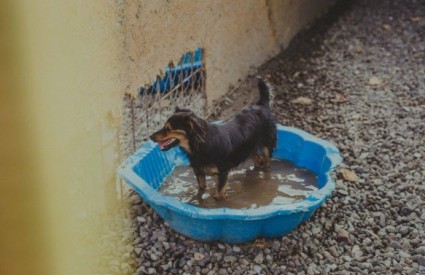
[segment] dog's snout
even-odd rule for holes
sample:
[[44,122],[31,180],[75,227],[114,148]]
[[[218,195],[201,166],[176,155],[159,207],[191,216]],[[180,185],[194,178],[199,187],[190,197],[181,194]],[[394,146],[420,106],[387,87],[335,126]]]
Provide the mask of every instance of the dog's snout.
[[155,134],[152,134],[152,136],[151,134],[149,138],[151,139],[149,140],[156,141],[155,138]]

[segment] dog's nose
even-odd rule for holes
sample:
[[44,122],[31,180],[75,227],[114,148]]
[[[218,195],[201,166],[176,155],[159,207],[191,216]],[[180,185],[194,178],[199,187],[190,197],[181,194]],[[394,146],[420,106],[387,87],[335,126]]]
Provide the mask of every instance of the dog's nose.
[[153,133],[152,136],[151,134],[149,138],[153,141],[155,141],[154,137]]

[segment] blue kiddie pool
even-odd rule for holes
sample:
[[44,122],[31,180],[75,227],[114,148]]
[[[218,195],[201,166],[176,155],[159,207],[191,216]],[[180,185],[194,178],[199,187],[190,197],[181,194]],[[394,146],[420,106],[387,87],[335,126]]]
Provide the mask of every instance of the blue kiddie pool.
[[202,208],[184,203],[178,199],[161,194],[157,190],[176,166],[189,164],[184,152],[178,146],[163,153],[156,144],[150,141],[143,144],[140,149],[127,159],[119,169],[120,176],[132,187],[138,192],[145,202],[149,204],[174,230],[190,238],[205,241],[220,241],[228,243],[238,243],[247,242],[259,237],[266,238],[280,237],[292,231],[301,223],[310,218],[318,207],[323,204],[335,189],[335,183],[330,174],[335,167],[341,163],[342,159],[337,148],[328,142],[315,137],[308,133],[299,129],[278,125],[278,141],[273,157],[279,159],[287,160],[302,168],[306,168],[317,175],[317,181],[318,189],[312,192],[303,200],[288,204],[271,204],[254,208],[241,209],[227,208]]

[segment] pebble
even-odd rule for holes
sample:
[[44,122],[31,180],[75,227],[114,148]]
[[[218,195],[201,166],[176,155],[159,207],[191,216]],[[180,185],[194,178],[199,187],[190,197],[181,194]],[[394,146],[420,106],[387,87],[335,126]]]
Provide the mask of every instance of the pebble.
[[417,248],[416,248],[415,252],[417,253],[415,254],[420,254],[425,256],[425,246],[421,246]]
[[254,270],[255,274],[260,274],[262,270],[262,268],[260,266],[256,265],[253,266],[253,272]]
[[224,244],[218,243],[218,248],[224,250],[225,248],[225,246],[223,245]]
[[255,263],[259,264],[263,263],[264,259],[263,253],[261,252],[259,253],[255,256],[254,261]]
[[204,259],[206,257],[201,253],[195,252],[194,254],[194,258],[196,261],[200,261]]
[[410,254],[406,252],[401,250],[400,252],[399,250],[399,255],[403,258],[409,258],[412,256]]
[[236,246],[233,246],[233,252],[238,253],[241,251],[240,247]]
[[421,266],[425,266],[425,256],[421,255],[415,255],[412,257],[412,261],[413,260],[419,264]]
[[248,266],[249,265],[249,261],[248,261],[244,258],[242,259],[241,260],[240,258],[239,263],[244,266]]
[[389,247],[391,247],[397,250],[397,249],[401,249],[402,247],[400,243],[396,241],[391,241],[389,245],[391,246]]
[[231,262],[231,263],[236,261],[237,258],[234,256],[225,256],[224,259],[225,262]]
[[157,261],[158,260],[158,256],[152,253],[150,256],[151,260],[153,261]]
[[335,232],[336,230],[337,235],[337,239],[338,241],[342,241],[346,242],[349,241],[349,234],[347,230],[346,232],[346,230],[339,227],[336,227]]

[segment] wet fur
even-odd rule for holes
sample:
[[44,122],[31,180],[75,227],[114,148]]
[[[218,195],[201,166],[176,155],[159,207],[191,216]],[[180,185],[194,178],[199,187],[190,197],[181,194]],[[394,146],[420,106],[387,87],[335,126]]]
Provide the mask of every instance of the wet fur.
[[225,188],[229,171],[251,157],[254,161],[256,168],[269,169],[272,153],[276,145],[276,123],[270,109],[270,100],[269,89],[263,80],[259,80],[259,85],[260,98],[257,103],[244,108],[232,118],[221,123],[209,123],[198,117],[190,110],[177,108],[175,113],[169,118],[163,128],[150,136],[153,141],[158,142],[173,138],[178,139],[178,144],[187,154],[191,165],[197,178],[200,189],[205,189],[205,175],[212,175],[216,177],[216,199],[223,199],[225,195]]

